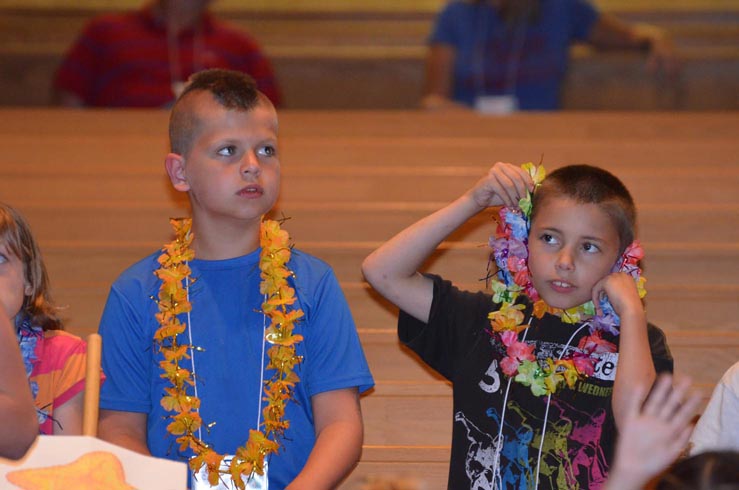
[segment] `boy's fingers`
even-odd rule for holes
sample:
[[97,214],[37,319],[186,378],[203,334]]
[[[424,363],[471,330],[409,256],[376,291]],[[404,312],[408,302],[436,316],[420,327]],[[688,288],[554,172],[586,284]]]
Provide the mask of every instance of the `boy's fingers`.
[[605,281],[608,276],[598,281],[593,287],[592,294],[591,298],[597,314],[599,316],[603,314],[600,304],[601,295],[605,295]]
[[519,200],[527,195],[530,186],[529,183],[531,179],[527,172],[520,167],[510,164],[500,162],[496,165],[498,172],[496,173],[500,183],[506,191],[510,200],[506,205],[513,206],[517,206]]
[[499,166],[494,173],[496,192],[503,201],[505,206],[510,207],[514,207],[518,204],[517,191],[514,179],[508,174],[506,166]]
[[679,436],[674,440],[672,446],[674,457],[677,457],[687,445],[689,441],[693,429],[690,425],[680,430]]
[[[678,408],[674,416],[674,424],[679,427],[689,424],[699,407],[702,399],[701,392],[693,391]],[[692,429],[692,426],[687,428]]]
[[680,408],[682,403],[686,396],[691,381],[687,378],[677,379],[673,378],[675,382],[671,385],[665,394],[665,398],[660,407],[659,416],[665,420],[671,420]]
[[643,412],[648,415],[657,417],[665,403],[666,398],[668,397],[671,389],[672,376],[668,374],[660,374],[653,386],[651,392],[644,403]]

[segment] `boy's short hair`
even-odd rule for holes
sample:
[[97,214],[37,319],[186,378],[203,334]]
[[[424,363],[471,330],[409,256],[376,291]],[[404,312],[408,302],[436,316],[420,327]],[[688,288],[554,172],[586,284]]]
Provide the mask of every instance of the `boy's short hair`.
[[259,91],[253,78],[242,72],[224,69],[209,69],[195,73],[191,76],[186,87],[175,102],[170,115],[169,126],[170,148],[172,152],[185,156],[190,150],[197,131],[201,123],[192,109],[188,104],[183,103],[191,93],[199,91],[209,92],[220,105],[227,109],[249,111],[263,103],[271,104],[268,98]]
[[596,204],[610,217],[618,233],[620,245],[619,253],[623,252],[634,240],[636,227],[636,208],[631,195],[623,183],[611,173],[603,169],[588,165],[570,165],[555,170],[549,174],[534,192],[532,199],[531,223],[535,220],[539,208],[546,199],[553,197],[568,197],[579,203]]

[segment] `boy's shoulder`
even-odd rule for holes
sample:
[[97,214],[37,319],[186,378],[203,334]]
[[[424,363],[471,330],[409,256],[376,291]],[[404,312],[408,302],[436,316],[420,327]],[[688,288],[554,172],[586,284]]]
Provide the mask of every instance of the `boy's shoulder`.
[[296,248],[291,248],[291,257],[289,265],[301,267],[310,267],[320,269],[331,269],[331,266],[323,260],[311,254]]
[[288,264],[288,268],[295,274],[295,278],[298,283],[309,284],[315,284],[322,281],[327,276],[334,276],[333,268],[325,261],[317,257],[293,247],[291,253],[291,258]]
[[113,287],[119,289],[127,289],[133,287],[149,290],[157,285],[159,280],[154,273],[160,266],[157,260],[162,253],[161,250],[158,250],[136,262],[124,270],[113,283]]

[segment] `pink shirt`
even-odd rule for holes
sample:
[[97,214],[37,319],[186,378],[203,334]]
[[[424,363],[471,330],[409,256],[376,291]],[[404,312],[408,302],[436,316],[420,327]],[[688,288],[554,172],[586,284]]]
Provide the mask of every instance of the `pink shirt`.
[[80,338],[61,330],[44,331],[43,337],[37,342],[35,350],[36,359],[30,379],[38,384],[38,393],[35,401],[37,409],[41,410],[48,415],[40,424],[40,434],[53,435],[53,418],[55,408],[59,407],[84,390],[84,386],[86,366],[86,343]]

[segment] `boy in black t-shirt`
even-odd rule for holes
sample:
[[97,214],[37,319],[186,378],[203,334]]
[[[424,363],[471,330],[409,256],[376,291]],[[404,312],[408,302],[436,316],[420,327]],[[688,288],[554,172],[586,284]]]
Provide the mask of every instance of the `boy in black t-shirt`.
[[[371,254],[363,264],[363,273],[374,288],[400,308],[399,337],[423,359],[453,383],[454,423],[449,488],[491,489],[506,488],[600,488],[606,480],[616,429],[624,417],[629,391],[638,386],[651,386],[658,371],[672,371],[672,361],[661,331],[647,323],[641,299],[645,290],[637,263],[642,251],[634,240],[635,206],[627,190],[617,178],[602,169],[583,165],[560,168],[541,182],[543,169],[497,163],[474,187],[446,207],[408,227]],[[420,274],[417,270],[446,237],[474,215],[490,206],[502,206],[501,221],[493,247],[499,271],[491,294],[462,291],[437,276]]]

